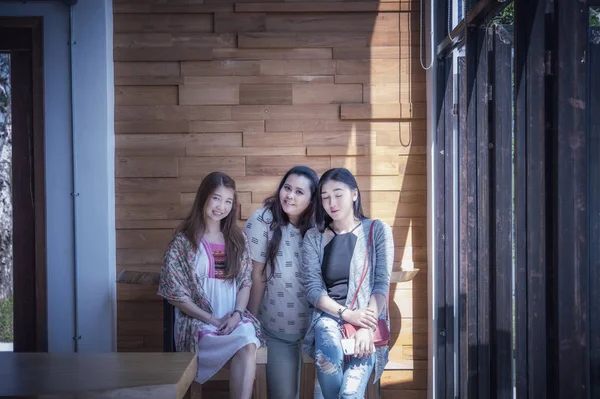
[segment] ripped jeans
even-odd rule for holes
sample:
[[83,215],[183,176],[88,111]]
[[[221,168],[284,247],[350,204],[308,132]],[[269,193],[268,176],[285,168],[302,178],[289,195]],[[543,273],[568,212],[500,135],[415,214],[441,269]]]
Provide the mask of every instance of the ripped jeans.
[[315,362],[318,381],[324,399],[351,398],[364,398],[365,390],[374,366],[375,354],[364,358],[351,357],[350,362],[345,362],[341,346],[342,336],[338,320],[327,314],[323,313],[315,325]]

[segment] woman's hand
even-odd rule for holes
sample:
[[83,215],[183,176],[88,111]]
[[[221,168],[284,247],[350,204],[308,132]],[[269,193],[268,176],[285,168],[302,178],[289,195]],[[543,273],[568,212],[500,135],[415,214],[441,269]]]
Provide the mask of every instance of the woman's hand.
[[222,328],[231,317],[233,312],[229,312],[226,314],[221,318],[217,318],[213,316],[210,319],[209,323],[215,327],[219,330]]
[[354,337],[355,341],[355,345],[354,356],[361,358],[371,356],[374,350],[373,334],[371,329],[367,328],[361,328],[355,333]]
[[227,319],[225,323],[217,332],[221,335],[229,335],[236,327],[241,321],[242,318],[239,312],[234,312],[229,319]]
[[347,309],[342,315],[343,319],[357,327],[366,328],[373,330],[377,327],[377,320],[375,314],[373,310],[369,308],[359,309],[352,311]]

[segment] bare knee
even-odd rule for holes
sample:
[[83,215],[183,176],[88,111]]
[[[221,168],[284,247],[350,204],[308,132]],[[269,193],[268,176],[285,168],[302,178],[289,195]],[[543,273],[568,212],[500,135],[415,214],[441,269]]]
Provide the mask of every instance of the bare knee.
[[256,354],[257,348],[255,344],[251,343],[241,348],[236,352],[236,356],[246,359],[249,358],[255,359],[254,358]]

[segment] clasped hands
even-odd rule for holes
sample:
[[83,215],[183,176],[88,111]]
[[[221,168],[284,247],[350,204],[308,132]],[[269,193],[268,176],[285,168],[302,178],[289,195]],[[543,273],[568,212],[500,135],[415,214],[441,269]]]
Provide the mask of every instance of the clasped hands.
[[355,340],[354,356],[361,358],[371,356],[374,350],[373,332],[377,326],[377,319],[373,310],[369,308],[353,310],[355,311],[348,310],[343,313],[344,320],[356,326],[361,327],[356,332],[353,337]]
[[236,327],[242,319],[241,313],[237,312],[227,312],[223,317],[219,318],[211,316],[209,323],[215,327],[216,327],[218,335],[229,335]]

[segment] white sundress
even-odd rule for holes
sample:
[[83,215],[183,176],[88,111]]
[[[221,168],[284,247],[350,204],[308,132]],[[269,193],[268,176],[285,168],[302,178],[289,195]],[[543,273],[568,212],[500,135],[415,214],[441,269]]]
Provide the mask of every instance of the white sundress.
[[[195,381],[202,384],[208,380],[215,374],[236,354],[238,350],[249,344],[255,343],[256,347],[260,347],[260,342],[256,335],[254,327],[251,320],[245,317],[229,335],[218,335],[216,327],[211,325],[201,331],[196,350],[198,357],[198,369]],[[236,280],[226,280],[222,278],[225,257],[224,244],[217,244],[209,243],[203,239],[201,243],[206,254],[199,253],[196,257],[196,273],[200,277],[202,286],[213,309],[213,313],[216,318],[220,318],[235,309],[237,290]],[[178,309],[176,309],[176,316],[175,325],[177,325]],[[208,263],[205,259],[208,254]]]

